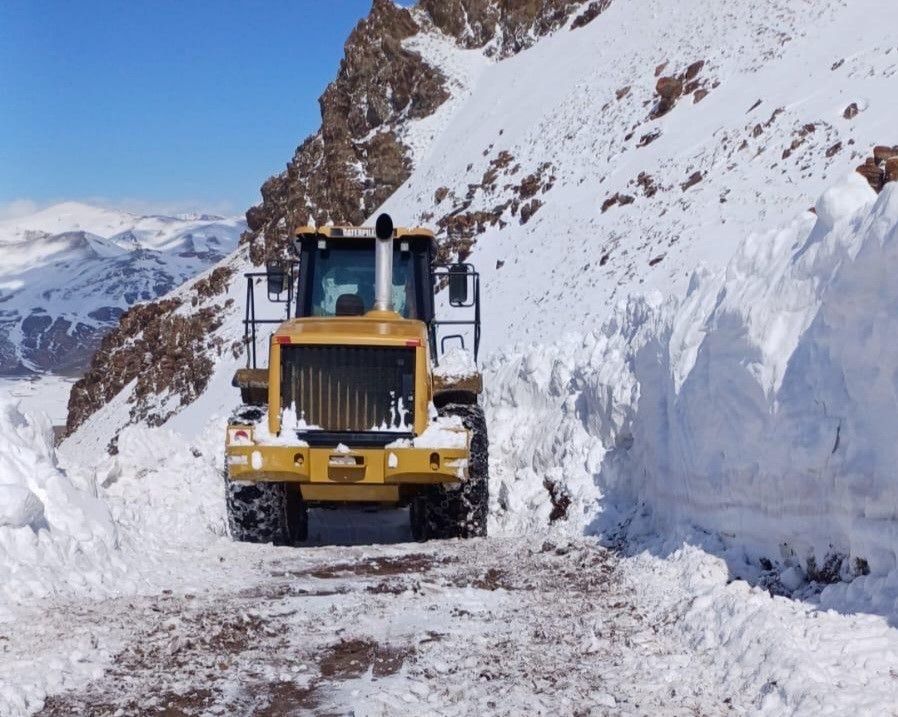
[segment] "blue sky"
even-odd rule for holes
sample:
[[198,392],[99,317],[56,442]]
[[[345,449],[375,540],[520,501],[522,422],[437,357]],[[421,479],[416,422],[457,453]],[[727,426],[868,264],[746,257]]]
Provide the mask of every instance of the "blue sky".
[[1,0],[0,5],[0,216],[62,200],[86,200],[139,211],[183,211],[200,209],[224,213],[241,213],[258,199],[258,187],[270,175],[281,171],[297,145],[319,125],[318,97],[336,73],[345,40],[355,23],[369,11],[371,0],[226,0]]

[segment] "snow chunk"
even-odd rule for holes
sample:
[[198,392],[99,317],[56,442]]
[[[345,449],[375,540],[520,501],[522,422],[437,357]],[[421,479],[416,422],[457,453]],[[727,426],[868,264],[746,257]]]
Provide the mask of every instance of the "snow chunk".
[[477,366],[471,353],[461,348],[453,348],[445,353],[441,358],[439,366],[436,367],[433,372],[435,376],[448,379],[458,379],[467,377],[477,373]]
[[467,433],[464,427],[462,420],[459,416],[443,416],[430,423],[424,433],[414,439],[413,444],[415,448],[448,449],[462,449],[467,447]]
[[[269,430],[269,411],[265,412],[260,421],[253,429],[253,442],[259,445],[275,446],[308,447],[308,443],[296,437],[296,431],[304,431],[321,430],[322,427],[306,423],[304,416],[299,416],[294,403],[282,410],[280,422],[281,430],[279,435],[271,434]],[[254,469],[259,471],[254,462],[253,464]]]
[[840,221],[851,217],[858,211],[876,200],[877,195],[865,178],[856,172],[852,172],[839,183],[825,191],[819,199],[816,205],[816,212],[821,225],[827,228],[831,228]]
[[28,526],[36,528],[44,515],[44,506],[38,497],[30,490],[21,485],[7,484],[0,484],[0,527],[22,528]]

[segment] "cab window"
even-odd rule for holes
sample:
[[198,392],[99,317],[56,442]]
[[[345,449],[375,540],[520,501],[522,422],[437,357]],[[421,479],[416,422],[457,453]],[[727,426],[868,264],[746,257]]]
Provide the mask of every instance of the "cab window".
[[[373,308],[375,293],[375,264],[373,241],[370,247],[364,241],[364,246],[349,248],[343,247],[318,250],[312,262],[312,274],[309,278],[311,289],[311,315],[325,317],[338,315],[337,305],[357,307],[361,310],[357,313],[365,313]],[[393,279],[392,294],[394,310],[404,318],[416,318],[411,252],[397,252],[393,253]]]

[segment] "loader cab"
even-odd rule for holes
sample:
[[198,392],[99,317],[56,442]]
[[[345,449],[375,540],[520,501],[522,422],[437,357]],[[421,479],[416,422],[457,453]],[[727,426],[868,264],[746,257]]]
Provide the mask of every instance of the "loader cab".
[[[377,263],[375,259],[377,240],[376,227],[323,226],[298,228],[294,236],[295,259],[270,262],[260,271],[246,273],[247,285],[244,342],[247,347],[247,369],[259,368],[260,330],[264,327],[278,326],[286,319],[364,317],[375,308]],[[393,311],[404,319],[425,323],[431,360],[436,366],[446,350],[459,346],[478,356],[481,330],[479,274],[470,263],[460,262],[447,265],[438,264],[435,234],[424,228],[393,228],[390,220],[393,247],[390,297]],[[435,293],[447,289],[440,303],[440,317],[436,315]],[[257,313],[256,292],[258,286],[267,289],[264,302],[260,300]],[[372,318],[384,318],[373,311]]]
[[[328,228],[323,232],[298,232],[295,244],[299,259],[299,277],[295,311],[295,317],[324,317],[361,316],[374,309],[375,291],[374,236],[365,236],[365,227],[353,230],[354,236],[345,236],[346,230],[339,228]],[[419,320],[430,326],[434,319],[434,278],[431,268],[434,252],[432,234],[402,234],[394,239],[392,282],[393,309],[403,318]]]

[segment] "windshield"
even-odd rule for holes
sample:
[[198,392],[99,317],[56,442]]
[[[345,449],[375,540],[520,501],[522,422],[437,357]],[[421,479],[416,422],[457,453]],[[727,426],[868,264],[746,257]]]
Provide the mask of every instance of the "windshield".
[[[368,246],[348,248],[344,247],[318,251],[313,264],[313,274],[310,278],[312,289],[312,316],[336,316],[338,301],[342,307],[361,307],[360,311],[350,312],[355,314],[367,312],[373,308],[375,293],[375,255],[373,242]],[[395,251],[393,255],[393,278],[392,297],[394,310],[405,318],[415,318],[412,261],[412,253]]]

